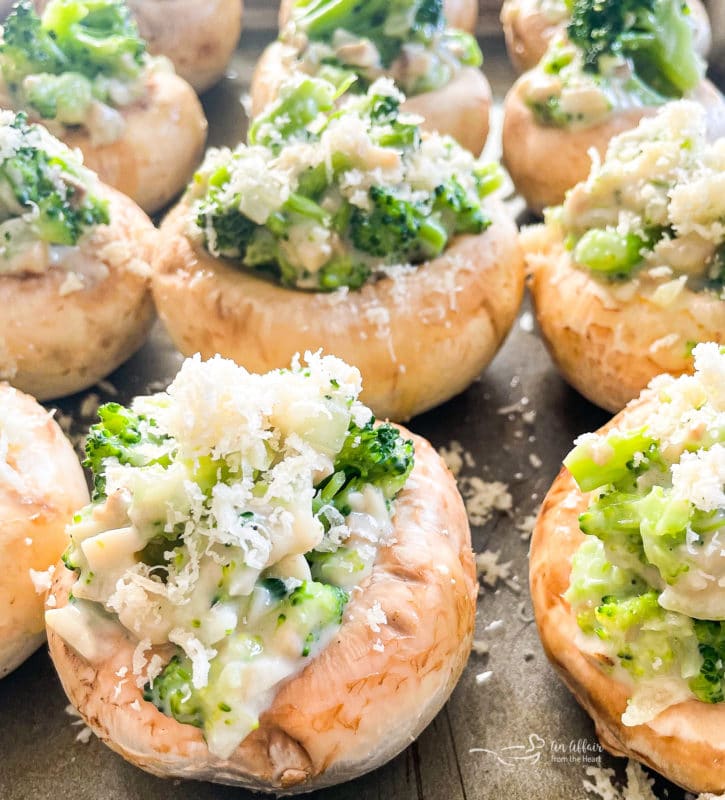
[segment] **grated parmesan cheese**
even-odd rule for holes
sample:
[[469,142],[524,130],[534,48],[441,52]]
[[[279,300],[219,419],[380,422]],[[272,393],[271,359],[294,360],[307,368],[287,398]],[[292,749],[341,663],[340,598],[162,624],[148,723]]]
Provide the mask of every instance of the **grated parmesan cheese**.
[[513,506],[513,501],[507,485],[499,481],[487,482],[476,476],[463,478],[459,482],[459,487],[463,496],[471,525],[483,526],[489,521],[495,512],[510,512]]
[[381,625],[387,624],[387,617],[378,600],[376,601],[371,608],[366,611],[366,619],[368,627],[375,633],[379,633],[381,630]]
[[636,761],[628,760],[626,767],[626,780],[622,786],[618,787],[615,782],[615,774],[613,769],[594,766],[586,766],[586,774],[591,780],[583,780],[583,787],[586,792],[600,800],[659,800],[654,792],[654,781]]

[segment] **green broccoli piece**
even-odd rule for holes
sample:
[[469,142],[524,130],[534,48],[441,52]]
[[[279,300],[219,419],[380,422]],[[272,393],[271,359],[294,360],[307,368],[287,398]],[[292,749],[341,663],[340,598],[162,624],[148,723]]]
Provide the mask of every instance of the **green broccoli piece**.
[[258,226],[241,212],[238,207],[228,206],[221,201],[219,193],[211,190],[203,200],[198,204],[196,223],[204,235],[205,243],[213,253],[229,258],[239,258],[243,259],[255,236]]
[[440,213],[446,229],[456,233],[480,234],[492,224],[490,218],[485,215],[479,202],[472,200],[455,177],[435,189],[434,209]]
[[340,625],[348,597],[347,592],[337,586],[310,581],[306,581],[296,588],[280,606],[280,612],[284,618],[284,624],[291,623],[303,634],[303,649],[301,655],[305,657],[309,656],[313,645],[317,642],[324,631],[332,625]]
[[630,275],[634,268],[643,261],[642,252],[647,243],[643,238],[634,233],[622,234],[611,228],[603,229],[594,228],[586,232],[579,241],[574,250],[574,260],[579,264],[593,271],[607,275],[621,277]]
[[421,261],[435,257],[443,251],[448,241],[448,232],[435,216],[431,216],[425,206],[400,198],[386,188],[372,186],[369,191],[372,208],[369,212],[355,206],[350,221],[350,233],[353,244],[360,250],[375,256],[402,261]]
[[666,98],[679,98],[697,86],[704,74],[704,64],[693,48],[693,32],[687,18],[687,6],[680,0],[622,0],[618,2],[603,0],[570,0],[571,21],[568,27],[568,36],[583,52],[585,69],[592,72],[600,72],[600,58],[608,56],[622,56],[631,61],[637,80]]
[[93,90],[90,81],[78,73],[68,72],[60,75],[42,74],[28,79],[24,87],[25,96],[29,104],[45,119],[56,119],[67,125],[80,125],[86,119],[89,107],[93,100]]
[[418,26],[427,26],[439,31],[444,25],[445,20],[444,11],[444,4],[443,0],[419,0],[417,11],[415,17],[415,24]]
[[721,703],[725,698],[725,623],[718,621],[710,621],[694,620],[694,628],[698,643],[698,649],[703,661],[699,674],[690,680],[689,684],[690,688],[699,700],[709,703]]
[[17,85],[26,75],[42,73],[57,74],[69,69],[69,61],[56,42],[42,27],[41,21],[34,8],[32,0],[23,0],[13,8],[4,23],[2,40],[0,44],[0,63],[5,80],[12,86]]
[[146,57],[146,47],[128,8],[122,0],[51,0],[41,18],[35,11],[31,0],[22,0],[12,11],[5,22],[3,38],[0,48],[0,66],[5,79],[12,88],[17,87],[27,76],[52,75],[58,76],[68,72],[76,73],[90,80],[100,75],[122,79],[135,79],[140,73]]
[[280,152],[284,145],[292,141],[305,141],[313,137],[306,128],[324,112],[329,112],[333,109],[335,101],[350,85],[337,88],[327,81],[314,78],[304,78],[300,81],[283,87],[277,100],[255,118],[250,127],[248,137],[248,144],[266,146],[276,154]]
[[389,423],[384,423],[376,427],[372,420],[362,428],[353,425],[349,431],[342,448],[335,460],[335,470],[344,472],[348,478],[358,479],[362,482],[372,484],[382,489],[387,499],[393,499],[403,487],[413,467],[414,455],[414,447],[412,441],[403,439],[398,429]]
[[437,0],[420,3],[412,0],[376,0],[314,0],[303,7],[298,6],[294,19],[298,29],[302,31],[312,40],[330,42],[336,31],[342,29],[373,42],[377,49],[385,66],[389,66],[399,54],[402,46],[409,39],[430,39],[432,33],[443,28],[442,4]]
[[192,687],[192,668],[190,660],[186,657],[175,655],[160,674],[149,684],[144,687],[144,700],[153,703],[159,711],[183,724],[187,724],[202,728],[204,724],[205,715],[203,705],[200,701],[199,695]]
[[[332,505],[343,515],[350,514],[349,493],[361,491],[367,484],[380,488],[387,501],[392,501],[402,489],[414,465],[414,442],[402,438],[397,428],[387,423],[377,426],[371,421],[362,428],[352,423],[343,445],[334,462],[334,473],[319,484],[313,503],[313,512],[318,513],[326,506]],[[322,514],[323,525],[328,526]]]
[[[82,167],[73,161],[73,155],[68,151],[68,158],[58,154],[52,156],[37,146],[24,144],[11,156],[0,163],[0,182],[14,197],[17,203],[29,210],[34,209],[35,214],[31,224],[38,238],[50,244],[75,246],[87,227],[109,223],[108,202],[86,192],[82,185],[84,181]],[[33,128],[27,124],[27,116],[19,113],[10,125],[27,138]],[[14,216],[13,211],[7,211],[8,216]]]
[[722,292],[725,288],[725,245],[720,245],[717,250],[708,269],[706,284],[707,288],[717,292]]
[[616,430],[608,435],[605,442],[595,439],[586,439],[575,447],[564,459],[564,464],[571,473],[582,491],[587,492],[611,484],[620,489],[629,487],[633,474],[635,461],[643,465],[659,458],[657,442],[648,435],[646,426],[633,430],[621,432]]
[[108,403],[97,409],[101,421],[91,427],[85,446],[86,457],[82,465],[92,470],[94,486],[93,500],[99,500],[105,497],[105,467],[108,460],[113,459],[122,464],[129,464],[135,466],[147,466],[153,464],[169,465],[170,459],[168,454],[151,454],[144,448],[145,444],[160,446],[169,440],[168,436],[159,432],[156,428],[156,422],[117,403]]

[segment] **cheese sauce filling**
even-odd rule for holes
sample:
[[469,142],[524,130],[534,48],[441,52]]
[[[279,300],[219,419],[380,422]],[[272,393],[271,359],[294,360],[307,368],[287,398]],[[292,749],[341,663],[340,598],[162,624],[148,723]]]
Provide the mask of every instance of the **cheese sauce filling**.
[[482,233],[491,223],[483,200],[500,186],[502,179],[498,165],[482,163],[448,136],[420,134],[420,118],[405,114],[400,107],[404,97],[387,78],[375,82],[364,96],[347,95],[338,106],[342,91],[327,81],[300,75],[283,86],[278,100],[257,117],[250,128],[247,144],[230,149],[211,149],[186,194],[192,208],[189,231],[214,256],[228,258],[241,267],[299,289],[330,292],[346,286],[354,290],[392,266],[416,264],[440,256],[455,235]]
[[475,38],[466,32],[447,28],[443,5],[439,0],[400,0],[392,4],[387,0],[368,0],[364,2],[317,0],[298,0],[292,7],[290,20],[280,35],[280,40],[290,46],[290,67],[295,71],[301,70],[310,75],[323,77],[339,85],[354,77],[361,88],[365,87],[381,77],[390,77],[408,96],[431,91],[447,85],[464,66],[479,67],[484,60]]
[[580,528],[588,537],[574,556],[569,589],[565,595],[581,629],[580,649],[598,655],[597,664],[607,663],[612,674],[631,685],[631,696],[622,722],[631,726],[650,721],[666,708],[691,697],[711,704],[725,700],[725,349],[711,343],[695,346],[695,374],[674,379],[664,375],[653,381],[648,392],[647,418],[633,427],[580,437],[565,463],[583,492],[592,492],[588,509],[580,516]]
[[98,225],[107,224],[110,220],[107,201],[100,198],[100,184],[96,175],[83,167],[81,156],[54,138],[41,126],[28,124],[25,115],[1,110],[0,115],[0,277],[7,275],[18,276],[42,274],[52,269],[66,270],[75,280],[76,288],[82,288],[83,282],[79,276],[96,277],[105,267],[81,252],[79,242]]
[[187,360],[166,393],[136,399],[130,410],[114,404],[100,408],[101,422],[92,428],[86,449],[95,480],[94,502],[78,514],[69,529],[71,544],[63,559],[77,574],[68,606],[46,612],[47,625],[91,663],[108,657],[120,635],[135,643],[133,674],[147,701],[180,722],[201,728],[211,753],[226,759],[257,725],[260,713],[271,704],[280,683],[303,669],[337,633],[350,593],[370,574],[379,549],[391,541],[395,499],[413,467],[413,446],[390,424],[375,426],[370,411],[357,400],[361,387],[359,372],[335,358],[307,354],[305,363],[259,377],[219,357],[209,361]]
[[687,101],[677,101],[666,106],[654,117],[643,120],[637,128],[613,138],[602,163],[595,161],[588,179],[571,189],[562,207],[547,210],[546,223],[552,231],[558,231],[571,252],[574,263],[611,284],[638,282],[653,289],[655,301],[663,305],[671,304],[684,287],[697,291],[709,291],[725,296],[725,139],[708,142],[706,116],[701,106]]

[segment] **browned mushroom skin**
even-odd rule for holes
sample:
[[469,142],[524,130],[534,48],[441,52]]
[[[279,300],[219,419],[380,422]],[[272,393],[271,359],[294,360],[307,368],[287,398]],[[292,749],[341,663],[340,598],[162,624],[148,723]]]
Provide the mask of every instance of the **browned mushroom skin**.
[[[130,676],[135,643],[120,636],[110,659],[91,665],[53,633],[48,634],[51,654],[66,692],[93,731],[118,753],[141,768],[158,775],[209,780],[280,794],[304,792],[353,778],[378,767],[409,745],[441,708],[461,674],[471,648],[477,589],[466,513],[453,477],[427,441],[403,431],[415,441],[415,467],[396,504],[392,544],[381,549],[373,570],[350,601],[341,627],[332,643],[300,673],[282,686],[270,707],[260,718],[260,727],[244,740],[229,760],[220,760],[209,753],[200,731],[164,715],[144,699],[133,679],[119,682],[124,666]],[[58,607],[65,605],[74,576],[60,563],[51,593]],[[379,603],[388,620],[375,633],[366,621],[366,610]],[[383,650],[371,647],[379,637]]]
[[[649,723],[631,727],[625,726],[620,719],[627,706],[628,688],[602,670],[595,658],[582,652],[576,645],[578,624],[563,594],[569,586],[572,556],[584,539],[578,525],[578,516],[587,506],[589,496],[581,494],[568,470],[563,469],[546,496],[533,533],[530,557],[530,584],[532,600],[541,640],[548,657],[564,682],[593,719],[600,742],[613,755],[630,757],[651,767],[675,783],[696,794],[707,792],[719,794],[725,790],[725,744],[723,737],[725,706],[689,700],[669,708]],[[645,394],[615,417],[603,430],[612,427],[636,427],[644,423],[654,405]]]
[[4,310],[0,318],[0,377],[41,399],[50,399],[74,393],[93,385],[130,357],[142,344],[154,320],[154,306],[149,289],[150,268],[156,233],[151,221],[130,199],[104,186],[101,193],[109,198],[111,222],[109,226],[99,226],[82,239],[79,245],[81,255],[97,265],[107,275],[91,276],[83,288],[67,293],[60,291],[69,273],[58,268],[36,275],[0,275],[0,303]]
[[159,313],[177,347],[185,354],[200,352],[204,358],[220,353],[257,373],[285,366],[297,351],[322,349],[358,366],[363,376],[363,400],[379,418],[403,420],[435,406],[464,390],[493,358],[513,323],[523,295],[523,259],[515,226],[503,207],[493,202],[487,208],[494,222],[482,235],[457,237],[440,257],[396,278],[387,277],[342,295],[301,291],[282,287],[210,255],[199,242],[189,239],[189,206],[183,201],[163,222],[154,264],[153,291]]
[[[97,173],[100,179],[128,196],[148,213],[153,213],[164,207],[186,186],[202,157],[207,134],[207,121],[197,96],[188,84],[172,72],[157,71],[150,74],[147,83],[147,94],[142,100],[121,109],[125,125],[120,138],[109,144],[96,143],[88,129],[78,126],[68,127],[56,124],[50,126],[54,135],[70,147],[80,149],[86,166]],[[6,86],[0,80],[0,106],[13,108]],[[31,114],[31,121],[43,122]]]
[[[561,204],[568,189],[587,178],[591,167],[590,150],[595,149],[603,159],[610,140],[616,135],[636,127],[643,118],[657,113],[659,107],[637,107],[614,112],[603,122],[587,127],[563,128],[541,124],[526,102],[524,80],[526,76],[522,76],[509,91],[504,102],[503,161],[518,191],[524,198],[532,211],[540,213],[544,208]],[[687,98],[703,104],[708,116],[708,132],[711,140],[725,135],[725,98],[709,80],[704,80]]]
[[[88,493],[83,472],[73,448],[51,416],[31,397],[0,382],[0,430],[4,431],[11,445],[5,459],[7,466],[19,477],[15,484],[0,478],[0,556],[3,566],[0,572],[0,679],[12,671],[40,646],[45,638],[42,597],[37,593],[30,576],[31,569],[41,572],[54,565],[67,545],[66,525],[77,508],[88,502]],[[18,431],[8,430],[13,420],[22,428]]]
[[613,412],[619,411],[642,391],[654,377],[664,372],[677,376],[692,370],[689,343],[703,341],[725,342],[725,302],[713,293],[693,291],[685,287],[666,309],[652,302],[644,288],[626,296],[618,295],[611,285],[594,277],[589,271],[576,265],[561,239],[552,238],[545,229],[529,230],[522,238],[536,316],[546,345],[564,378],[578,391],[594,403]]

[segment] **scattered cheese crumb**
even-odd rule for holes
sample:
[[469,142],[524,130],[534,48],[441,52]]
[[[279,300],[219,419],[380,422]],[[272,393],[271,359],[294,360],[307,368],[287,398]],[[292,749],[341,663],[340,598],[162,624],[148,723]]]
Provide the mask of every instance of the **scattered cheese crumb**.
[[490,681],[491,677],[492,677],[493,673],[492,671],[486,671],[481,673],[480,673],[475,676],[475,680],[477,685],[482,685]]
[[459,485],[466,507],[471,525],[482,526],[486,524],[496,511],[503,512],[511,511],[513,504],[512,498],[507,485],[499,481],[487,482],[476,476],[461,479]]
[[100,396],[93,391],[84,397],[79,407],[79,413],[82,418],[87,419],[94,418],[101,403]]
[[524,332],[528,333],[532,333],[534,330],[534,322],[532,313],[529,311],[525,311],[521,316],[519,322],[520,327]]
[[379,601],[376,601],[366,613],[367,626],[375,633],[379,633],[381,629],[380,625],[387,623],[387,618],[385,613],[381,606]]
[[512,562],[498,563],[501,555],[500,551],[495,552],[488,550],[475,555],[477,573],[482,582],[484,587],[495,588],[500,581],[508,584],[512,579]]
[[585,791],[596,796],[601,800],[658,800],[653,790],[654,783],[652,779],[636,761],[628,760],[626,768],[626,781],[620,788],[614,784],[615,774],[613,769],[591,766],[586,767],[586,773],[593,781],[584,780],[583,784]]
[[37,571],[31,568],[29,574],[35,590],[36,594],[42,594],[50,590],[52,583],[52,575],[54,570],[54,566],[45,571]]
[[478,656],[484,656],[489,654],[490,650],[490,646],[486,641],[478,639],[474,639],[472,646],[472,653]]
[[494,634],[499,635],[503,633],[504,625],[504,621],[499,619],[493,621],[487,625],[484,629],[484,633],[490,634]]
[[90,740],[92,735],[92,731],[90,727],[84,726],[78,733],[75,738],[75,742],[76,741],[83,744],[87,744]]
[[75,719],[71,724],[73,726],[83,726],[75,738],[76,741],[85,744],[90,740],[92,733],[91,729],[85,725],[85,722],[80,713],[72,704],[67,704],[64,709],[65,713]]
[[99,380],[96,385],[98,389],[107,394],[114,397],[118,395],[118,391],[114,384],[107,379]]
[[537,514],[531,514],[523,518],[523,519],[516,523],[516,529],[520,532],[521,536],[520,538],[524,541],[528,541],[533,533],[537,518]]
[[443,447],[439,448],[438,452],[454,476],[458,477],[464,466],[471,468],[475,467],[476,463],[471,453],[463,448],[460,442],[453,440],[448,447]]
[[534,469],[539,469],[542,467],[543,463],[542,459],[535,453],[529,453],[529,461],[531,465]]

